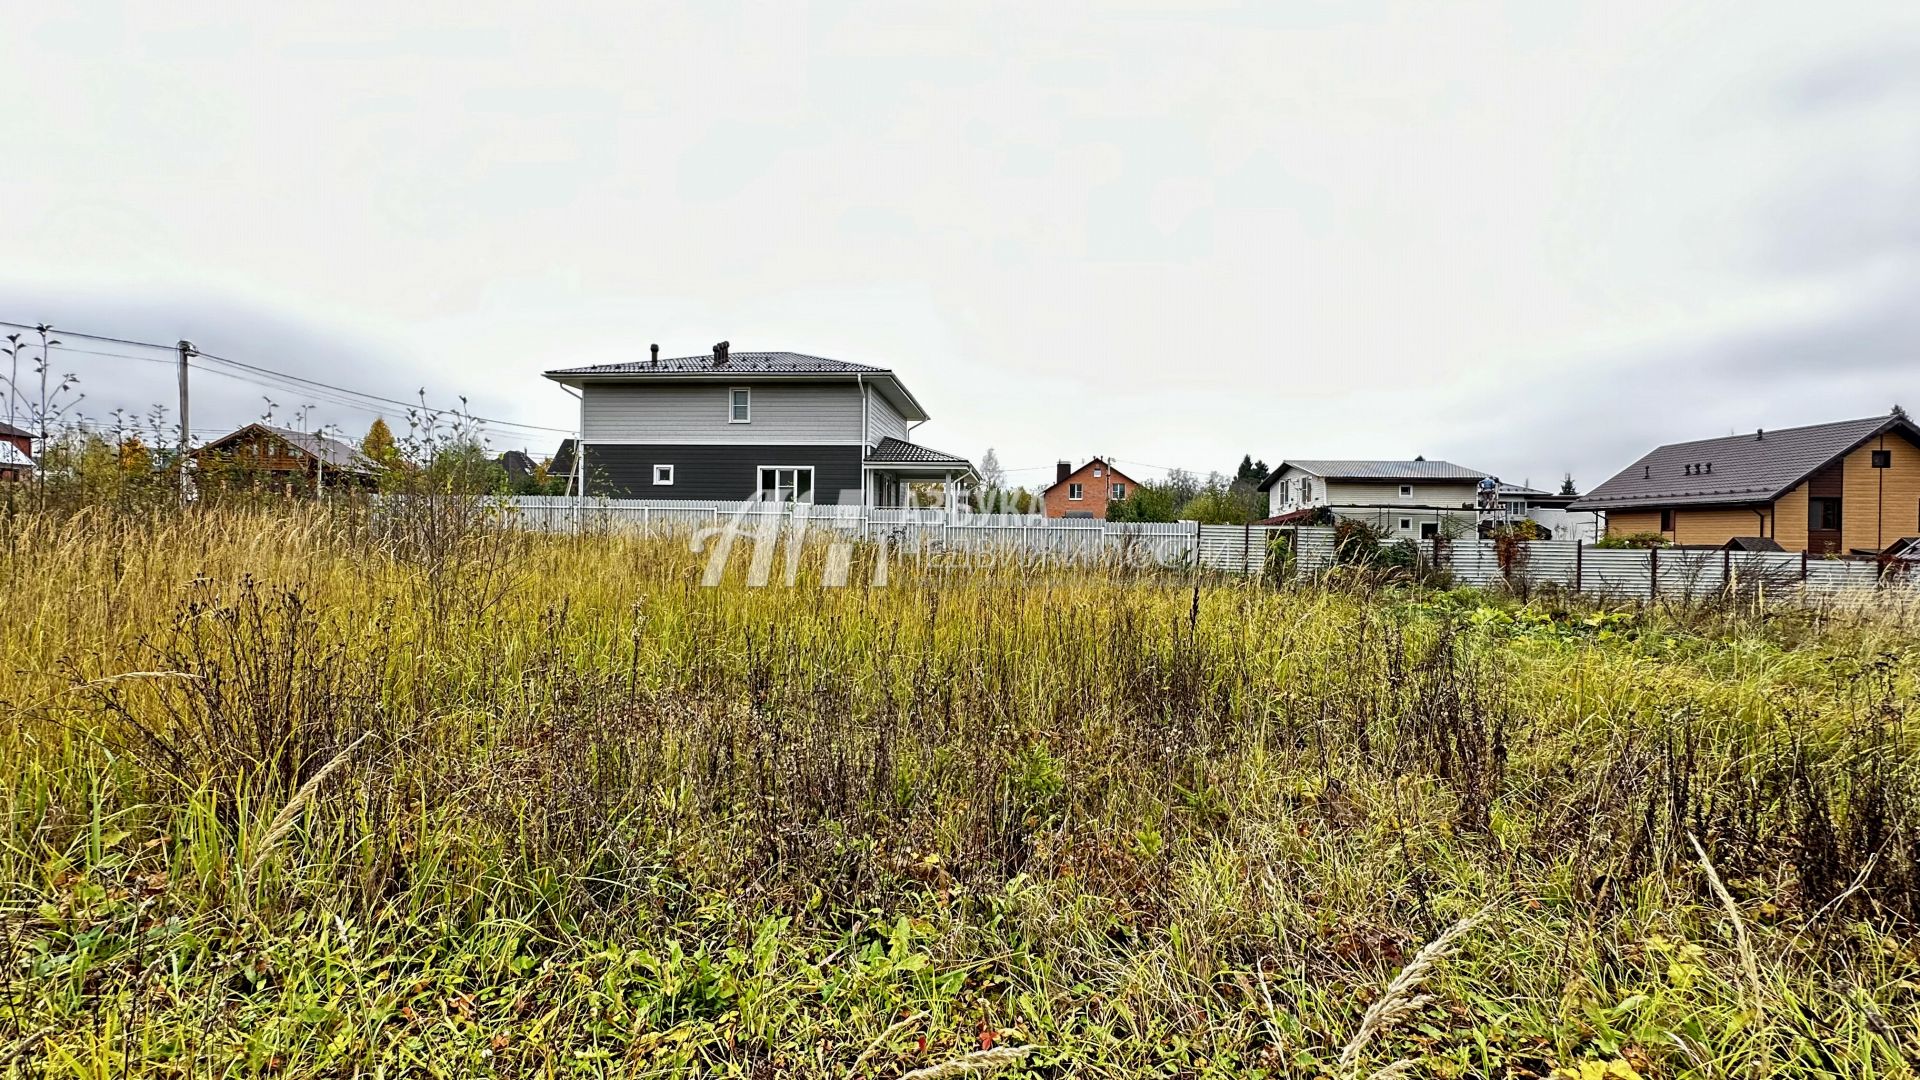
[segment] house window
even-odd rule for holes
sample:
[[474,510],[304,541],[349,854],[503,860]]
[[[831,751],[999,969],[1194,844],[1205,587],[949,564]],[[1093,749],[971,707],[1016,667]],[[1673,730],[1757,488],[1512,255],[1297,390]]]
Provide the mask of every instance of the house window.
[[1101,468],[1095,467],[1092,474],[1094,478],[1101,478],[1103,475]]
[[655,464],[653,468],[653,484],[657,486],[671,486],[674,482],[674,466],[670,464]]
[[813,503],[814,481],[814,468],[809,466],[764,466],[759,468],[759,495],[764,500],[781,503],[797,502],[802,503]]
[[1872,450],[1871,455],[1871,467],[1878,469],[1887,469],[1891,467],[1891,450]]
[[1423,522],[1420,526],[1420,538],[1423,540],[1438,538],[1439,534],[1439,522]]
[[1399,489],[1399,496],[1402,498],[1413,498],[1413,487],[1410,485],[1401,485]]
[[1660,512],[1659,531],[1664,532],[1670,532],[1674,530],[1674,511],[1671,509],[1662,509]]
[[1403,532],[1409,532],[1412,528],[1412,519],[1408,518],[1401,518],[1399,521],[1399,530]]
[[1110,499],[1115,501],[1124,500],[1127,493],[1126,484],[1119,482],[1115,482],[1110,485]]
[[1068,499],[1072,501],[1080,501],[1083,497],[1083,485],[1080,483],[1069,483]]
[[1842,499],[1830,497],[1809,498],[1809,529],[1817,531],[1836,531],[1842,529]]
[[750,423],[750,388],[731,388],[729,417],[730,423]]

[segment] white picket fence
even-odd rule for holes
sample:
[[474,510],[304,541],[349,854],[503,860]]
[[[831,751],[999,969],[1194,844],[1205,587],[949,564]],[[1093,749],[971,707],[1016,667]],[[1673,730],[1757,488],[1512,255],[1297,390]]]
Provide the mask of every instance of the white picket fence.
[[[1035,561],[1061,564],[1124,560],[1140,565],[1194,566],[1234,575],[1314,578],[1337,564],[1334,528],[1302,527],[1111,523],[1088,519],[1050,519],[1035,515],[988,515],[930,509],[875,509],[747,503],[523,497],[507,501],[503,513],[518,527],[549,531],[680,533],[735,524],[742,532],[756,532],[778,517],[784,527],[803,516],[809,529],[838,530],[885,543],[900,553],[988,552]],[[1884,573],[1876,562],[1711,549],[1608,549],[1576,541],[1534,541],[1517,544],[1509,567],[1501,567],[1499,545],[1487,539],[1420,540],[1416,551],[1423,564],[1448,571],[1457,582],[1475,587],[1516,589],[1550,586],[1621,600],[1705,598],[1733,588],[1770,594],[1836,597],[1890,591],[1920,599],[1920,564],[1912,574]]]

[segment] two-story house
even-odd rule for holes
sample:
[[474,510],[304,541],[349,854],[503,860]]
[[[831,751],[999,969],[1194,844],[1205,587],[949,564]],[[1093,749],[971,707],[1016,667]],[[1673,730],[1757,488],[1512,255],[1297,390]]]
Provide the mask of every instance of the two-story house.
[[1075,470],[1070,461],[1057,462],[1056,481],[1041,492],[1044,515],[1049,518],[1092,518],[1103,520],[1107,518],[1109,502],[1122,501],[1139,486],[1132,478],[1116,469],[1102,458],[1095,457]]
[[1323,508],[1334,516],[1363,520],[1393,538],[1423,539],[1435,537],[1471,535],[1477,526],[1478,486],[1489,474],[1445,461],[1411,460],[1283,460],[1260,486],[1269,499],[1269,521],[1287,522],[1308,519]]
[[706,355],[662,359],[656,344],[647,360],[546,371],[544,376],[575,392],[581,406],[576,450],[556,459],[556,469],[574,478],[572,491],[610,497],[710,501],[768,500],[878,507],[908,506],[913,483],[943,484],[949,508],[956,504],[961,486],[978,479],[968,460],[912,443],[910,433],[929,416],[893,370],[788,352],[732,352],[724,341]]
[[1571,510],[1605,512],[1607,535],[1659,534],[1678,546],[1722,546],[1737,537],[1767,537],[1786,550],[1823,554],[1880,553],[1905,538],[1920,536],[1920,428],[1898,408],[1880,416],[1659,446],[1572,504]]

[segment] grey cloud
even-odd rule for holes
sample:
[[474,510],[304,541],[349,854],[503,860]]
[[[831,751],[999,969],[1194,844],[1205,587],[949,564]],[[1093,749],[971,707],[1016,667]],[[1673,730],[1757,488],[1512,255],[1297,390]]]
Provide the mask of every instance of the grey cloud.
[[1788,104],[1796,108],[1813,109],[1847,108],[1876,103],[1890,97],[1920,96],[1920,48],[1903,45],[1853,55],[1815,68],[1786,83],[1784,97]]
[[[158,407],[170,428],[177,423],[177,374],[172,353],[61,333],[62,329],[167,345],[185,337],[202,351],[241,362],[405,402],[416,401],[426,365],[370,340],[238,302],[199,294],[160,298],[103,293],[60,292],[0,287],[0,319],[51,323],[63,346],[53,350],[51,369],[55,376],[78,375],[77,391],[84,396],[67,417],[95,425],[110,424],[114,409],[137,418]],[[296,409],[311,404],[309,427],[331,424],[357,435],[379,414],[398,429],[405,426],[405,407],[342,401],[323,391],[259,385],[252,375],[204,360],[192,375],[192,428],[201,437],[259,419],[272,400],[276,422],[291,422]],[[479,415],[510,416],[521,412],[498,386],[465,386],[428,374],[428,404],[435,409],[457,409],[462,392],[469,396],[468,410]],[[542,450],[549,435],[503,430],[500,441]],[[36,342],[38,336],[23,331],[25,341]]]

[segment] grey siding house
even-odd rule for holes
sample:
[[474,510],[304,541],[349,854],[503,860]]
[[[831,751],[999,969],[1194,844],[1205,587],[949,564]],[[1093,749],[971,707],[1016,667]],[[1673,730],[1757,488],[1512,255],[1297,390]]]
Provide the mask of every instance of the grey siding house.
[[909,442],[910,430],[929,416],[894,373],[887,369],[788,352],[734,352],[723,342],[707,355],[661,359],[656,345],[649,360],[546,371],[544,376],[571,389],[580,398],[580,435],[556,457],[555,468],[572,477],[572,490],[598,496],[699,501],[774,500],[875,507],[902,506],[912,482],[944,483],[950,507],[963,485],[977,478],[968,460]]

